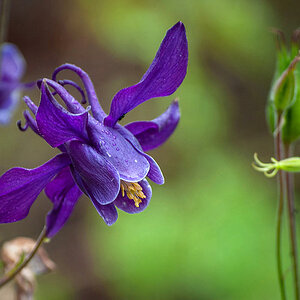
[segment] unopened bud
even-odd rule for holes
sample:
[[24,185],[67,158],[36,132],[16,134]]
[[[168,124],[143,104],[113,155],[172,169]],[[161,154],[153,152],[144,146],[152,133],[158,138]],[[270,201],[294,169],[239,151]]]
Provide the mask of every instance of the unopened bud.
[[295,79],[295,73],[294,75],[295,68],[300,59],[300,57],[298,54],[292,61],[288,67],[275,82],[272,88],[271,95],[271,100],[274,104],[275,108],[279,111],[283,112],[292,102],[294,97]]

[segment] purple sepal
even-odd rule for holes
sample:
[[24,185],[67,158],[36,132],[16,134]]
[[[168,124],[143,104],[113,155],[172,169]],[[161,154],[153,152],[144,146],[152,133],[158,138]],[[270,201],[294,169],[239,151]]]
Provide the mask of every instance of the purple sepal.
[[150,201],[152,195],[152,191],[151,187],[145,178],[142,181],[138,182],[141,187],[143,192],[146,197],[146,198],[141,199],[142,201],[143,202],[139,203],[139,207],[135,207],[135,202],[127,197],[125,192],[124,198],[122,195],[122,192],[119,193],[114,203],[118,208],[128,213],[133,214],[141,212],[147,207]]
[[8,171],[0,177],[0,223],[9,223],[18,221],[24,218],[28,215],[30,208],[37,197],[51,179],[62,169],[71,163],[67,154],[60,154],[55,157],[43,165],[35,169],[13,168]]
[[165,112],[157,118],[151,121],[146,122],[142,121],[130,123],[125,126],[135,137],[138,141],[142,147],[143,151],[148,151],[156,148],[165,142],[172,134],[176,128],[180,119],[180,113],[178,101],[174,100]]
[[102,205],[108,204],[114,201],[120,189],[120,178],[118,173],[114,166],[106,160],[106,159],[90,146],[76,141],[71,141],[66,147],[72,161],[72,164],[76,172],[80,177],[81,182],[78,182],[79,187],[83,187],[87,194],[92,200],[97,202]]
[[52,181],[48,183],[45,189],[45,192],[48,198],[52,201],[53,205],[53,209],[49,212],[46,219],[47,237],[52,238],[63,226],[66,222],[70,216],[77,201],[82,194],[82,193],[75,183],[68,166],[60,171],[57,175]]
[[39,131],[43,138],[53,147],[57,147],[71,140],[79,140],[84,141],[87,139],[86,126],[88,118],[88,112],[86,111],[80,114],[73,114],[69,112],[65,109],[57,102],[44,82],[43,82],[41,86],[41,100],[40,105],[37,112],[36,119]]
[[137,121],[135,122],[130,123],[126,125],[125,124],[125,128],[131,132],[134,136],[138,136],[140,134],[145,132],[146,131],[150,131],[151,129],[154,133],[155,132],[159,131],[159,126],[155,123],[151,121]]
[[10,82],[15,82],[20,80],[24,73],[26,65],[25,61],[22,54],[21,53],[15,45],[9,43],[5,43],[1,46],[0,51],[0,59],[1,63],[0,70],[0,79],[1,81]]
[[113,98],[111,105],[110,114],[104,119],[104,123],[106,126],[113,127],[122,116],[140,104],[149,99],[156,97],[168,96],[175,92],[182,82],[186,74],[188,59],[188,48],[185,30],[183,23],[179,22],[169,29],[151,65],[138,84],[121,90]]

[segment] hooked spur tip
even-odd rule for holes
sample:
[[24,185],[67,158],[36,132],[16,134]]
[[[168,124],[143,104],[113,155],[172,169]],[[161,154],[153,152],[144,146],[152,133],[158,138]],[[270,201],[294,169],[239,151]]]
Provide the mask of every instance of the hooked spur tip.
[[24,123],[26,124],[23,126],[22,125],[22,121],[20,120],[19,119],[16,123],[19,130],[23,132],[27,130],[28,128],[28,123]]

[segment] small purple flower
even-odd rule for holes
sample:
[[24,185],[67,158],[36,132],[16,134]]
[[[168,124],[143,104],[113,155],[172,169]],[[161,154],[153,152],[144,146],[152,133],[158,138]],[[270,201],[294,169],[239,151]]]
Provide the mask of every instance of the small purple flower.
[[[68,219],[78,198],[84,193],[89,197],[106,224],[111,225],[117,220],[118,215],[116,207],[130,214],[141,212],[148,206],[152,193],[147,177],[157,184],[164,184],[164,178],[158,165],[153,158],[144,152],[155,148],[165,142],[175,129],[180,119],[178,101],[173,101],[165,113],[151,121],[132,122],[124,127],[117,123],[125,114],[143,102],[151,98],[172,95],[181,84],[186,74],[188,58],[187,42],[184,26],[180,21],[168,31],[151,65],[139,83],[118,92],[113,98],[109,115],[105,114],[99,103],[92,83],[87,73],[75,65],[67,64],[60,66],[54,71],[52,79],[43,79],[38,85],[41,91],[41,100],[38,108],[27,96],[23,99],[35,116],[34,119],[27,109],[24,113],[26,124],[23,130],[29,127],[49,144],[60,149],[61,153],[43,165],[35,169],[14,168],[6,172],[0,179],[0,223],[15,222],[26,217],[32,204],[43,189],[53,203],[53,208],[46,217],[47,237],[53,237]],[[56,81],[57,73],[67,69],[75,72],[82,80],[90,106],[86,110],[62,85],[71,84],[85,94],[73,81]],[[66,109],[55,100],[54,94],[58,95],[66,105]],[[93,115],[88,114],[90,109]]]
[[8,43],[3,43],[0,48],[0,124],[7,124],[10,120],[13,112],[18,102],[20,95],[20,89],[24,86],[20,82],[25,70],[25,61],[22,55],[15,45]]

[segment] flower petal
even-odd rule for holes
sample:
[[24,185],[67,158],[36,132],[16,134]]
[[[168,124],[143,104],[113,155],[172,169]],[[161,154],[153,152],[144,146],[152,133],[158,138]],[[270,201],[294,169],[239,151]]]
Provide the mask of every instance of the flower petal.
[[103,119],[106,115],[103,110],[99,102],[92,82],[88,74],[83,70],[75,65],[70,64],[66,63],[55,69],[54,73],[53,71],[52,79],[56,82],[56,77],[58,73],[64,70],[68,69],[76,73],[80,78],[81,79],[86,91],[89,102],[90,103],[93,116],[99,121],[102,122]]
[[0,223],[9,223],[18,221],[24,218],[28,215],[31,206],[37,197],[51,179],[53,177],[63,168],[70,164],[70,160],[67,154],[60,154],[55,157],[43,165],[35,169],[13,168],[8,171],[0,177]]
[[145,178],[141,181],[137,183],[142,187],[143,194],[147,197],[141,200],[143,201],[139,204],[139,208],[135,206],[135,202],[127,197],[125,193],[124,197],[123,197],[121,192],[121,190],[116,199],[113,203],[120,209],[128,213],[133,214],[138,213],[144,210],[148,205],[150,201],[152,195],[152,191],[151,187]]
[[12,44],[8,43],[5,43],[1,46],[0,51],[0,57],[1,61],[0,72],[0,80],[3,81],[9,82],[14,81],[19,81],[22,76],[23,76],[25,69],[25,61],[22,55],[16,46]]
[[82,105],[65,89],[62,85],[52,80],[48,79],[44,79],[47,87],[47,85],[54,89],[54,93],[57,93],[61,98],[64,102],[67,108],[67,110],[73,114],[81,114],[85,112],[86,111]]
[[178,102],[177,100],[174,100],[165,112],[157,118],[151,121],[147,122],[134,122],[126,125],[125,128],[135,135],[141,146],[144,151],[148,151],[158,147],[166,141],[172,134],[176,128],[180,119],[180,112]]
[[113,204],[102,205],[92,199],[92,202],[100,216],[102,217],[105,223],[109,226],[113,225],[117,220],[118,216],[118,214],[117,210]]
[[41,101],[36,117],[36,119],[39,131],[45,140],[53,147],[57,147],[71,140],[79,140],[83,141],[87,139],[86,132],[86,125],[88,118],[88,112],[86,111],[80,114],[72,114],[65,109],[57,102],[44,82],[43,82],[41,86]]
[[[117,171],[112,164],[108,162],[105,158],[90,146],[76,141],[71,141],[66,147],[72,161],[74,169],[79,176],[81,180],[78,184],[80,188],[84,188],[83,192],[86,192],[91,199],[103,205],[113,202],[117,195],[120,187],[120,179]],[[75,177],[74,177],[76,181],[79,180]]]
[[133,86],[120,90],[114,97],[111,104],[110,114],[104,120],[104,124],[108,126],[113,127],[120,118],[125,114],[140,104],[149,99],[156,97],[168,96],[175,92],[182,82],[186,74],[188,59],[188,49],[184,25],[180,21],[170,29],[169,29],[151,65],[139,83]]
[[107,127],[102,124],[98,122],[97,123],[89,122],[87,128],[90,139],[93,143],[94,147],[114,166],[120,175],[120,179],[131,182],[136,182],[142,180],[146,176],[148,172],[150,167],[148,161],[144,157],[144,156],[137,152],[130,142],[118,131],[114,128]]
[[118,215],[117,211],[115,207],[112,203],[106,205],[102,205],[92,196],[88,193],[85,187],[82,179],[78,172],[73,168],[71,168],[72,173],[75,180],[78,186],[91,200],[94,206],[99,214],[103,219],[107,225],[111,225],[115,223],[118,217]]
[[[131,141],[132,139],[130,140],[128,140],[136,150],[139,153],[148,161],[150,167],[148,173],[147,172],[147,177],[157,184],[161,185],[164,184],[164,177],[160,168],[156,161],[149,155],[143,152],[143,151],[138,143],[133,144]],[[129,136],[127,135],[126,135],[127,137]]]
[[48,214],[46,220],[47,233],[47,237],[51,238],[61,229],[66,222],[70,216],[77,201],[82,194],[81,190],[77,186],[71,174],[69,166],[60,171],[56,177],[52,181],[48,183],[45,189],[46,196],[53,202],[53,208]]
[[144,153],[143,154],[144,156],[148,161],[150,165],[150,168],[148,173],[147,176],[150,179],[155,183],[161,185],[165,183],[164,177],[160,168],[156,161],[150,156],[148,154]]

